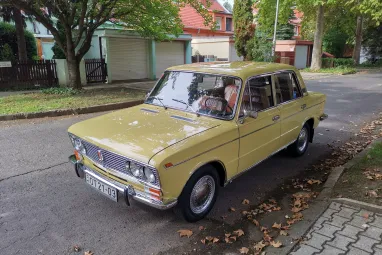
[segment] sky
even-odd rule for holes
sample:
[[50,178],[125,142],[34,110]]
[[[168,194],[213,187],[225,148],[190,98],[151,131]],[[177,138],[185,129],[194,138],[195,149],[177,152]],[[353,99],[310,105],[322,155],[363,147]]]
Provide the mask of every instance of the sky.
[[217,0],[222,4],[224,4],[224,2],[230,2],[232,6],[234,2],[234,0]]

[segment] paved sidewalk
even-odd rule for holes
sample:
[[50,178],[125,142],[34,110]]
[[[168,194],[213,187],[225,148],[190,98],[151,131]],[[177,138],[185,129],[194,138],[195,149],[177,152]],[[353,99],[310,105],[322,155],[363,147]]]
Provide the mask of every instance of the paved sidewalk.
[[305,237],[305,240],[290,254],[295,255],[326,254],[369,255],[369,254],[382,255],[382,214],[374,213],[363,209],[350,206],[335,202],[332,202],[326,211],[318,219]]

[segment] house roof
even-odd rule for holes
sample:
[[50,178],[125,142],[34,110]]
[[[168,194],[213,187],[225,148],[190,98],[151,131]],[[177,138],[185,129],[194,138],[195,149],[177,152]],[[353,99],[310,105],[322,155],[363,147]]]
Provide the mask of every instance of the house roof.
[[[192,7],[189,5],[184,5],[186,6],[180,8],[180,16],[185,27],[199,28],[202,29],[210,29],[210,27],[204,25],[204,20],[202,16]],[[231,13],[226,10],[217,0],[209,0],[211,1],[211,5],[208,9],[209,11],[214,12],[218,12],[227,14],[231,15]],[[202,4],[206,6],[205,2],[207,1],[203,0],[199,0]]]

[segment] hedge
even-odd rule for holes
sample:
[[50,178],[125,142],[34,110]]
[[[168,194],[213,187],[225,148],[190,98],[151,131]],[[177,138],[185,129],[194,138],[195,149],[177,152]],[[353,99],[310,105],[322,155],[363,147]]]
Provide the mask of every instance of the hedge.
[[[18,49],[17,42],[16,29],[14,25],[8,23],[2,22],[0,22],[0,52],[2,52],[5,45],[8,44],[10,47],[12,51],[15,56],[15,59],[18,59]],[[27,57],[32,60],[37,54],[37,49],[36,42],[35,38],[32,33],[26,30],[24,30],[25,37],[26,43]],[[8,59],[2,59],[5,60],[10,60]]]
[[352,58],[324,58],[323,57],[322,62],[323,67],[327,68],[334,67],[340,67],[338,66],[347,67],[353,67],[355,66],[354,62]]

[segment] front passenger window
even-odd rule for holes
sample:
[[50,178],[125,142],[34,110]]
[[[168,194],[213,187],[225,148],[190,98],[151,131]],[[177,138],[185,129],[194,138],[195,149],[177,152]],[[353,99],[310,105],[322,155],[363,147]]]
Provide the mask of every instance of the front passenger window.
[[240,115],[243,115],[244,109],[258,112],[274,106],[273,98],[272,93],[271,76],[261,76],[263,77],[258,77],[250,79],[245,88],[243,96]]
[[284,73],[280,73],[273,75],[275,76],[275,80],[276,96],[277,104],[283,103],[297,98],[301,97],[301,93],[298,87],[295,76],[292,72],[282,72]]

